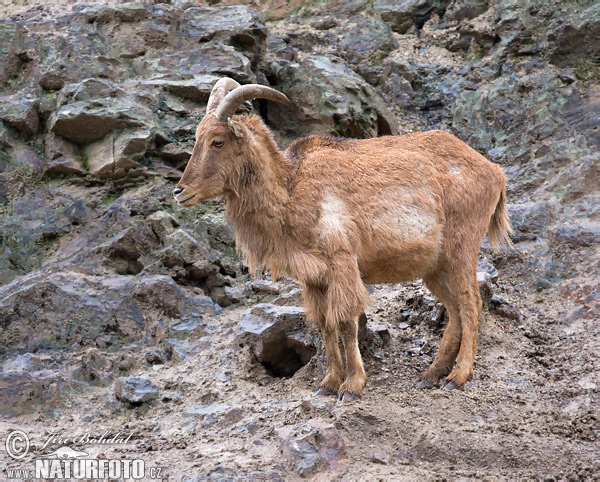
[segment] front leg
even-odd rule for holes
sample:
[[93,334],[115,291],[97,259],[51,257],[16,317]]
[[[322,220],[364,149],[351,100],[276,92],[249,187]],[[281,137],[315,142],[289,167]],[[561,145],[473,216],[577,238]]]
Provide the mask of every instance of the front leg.
[[339,348],[337,328],[328,326],[324,321],[320,325],[321,331],[325,344],[327,368],[326,376],[321,383],[316,395],[328,395],[337,394],[345,377],[345,372]]
[[340,401],[346,401],[359,398],[367,382],[367,377],[363,365],[358,342],[358,318],[354,318],[353,320],[340,323],[340,331],[345,353],[347,376],[340,388],[338,396]]

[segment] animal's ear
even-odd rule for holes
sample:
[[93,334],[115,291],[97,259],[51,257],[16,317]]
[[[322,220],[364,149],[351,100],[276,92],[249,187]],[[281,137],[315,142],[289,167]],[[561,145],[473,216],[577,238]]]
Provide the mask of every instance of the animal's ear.
[[228,120],[228,124],[232,130],[234,135],[238,138],[241,139],[245,137],[245,130],[242,122],[231,118]]

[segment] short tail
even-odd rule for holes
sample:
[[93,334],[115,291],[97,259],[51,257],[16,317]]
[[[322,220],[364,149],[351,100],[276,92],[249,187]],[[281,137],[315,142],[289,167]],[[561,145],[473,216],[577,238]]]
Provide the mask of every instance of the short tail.
[[508,214],[506,199],[506,187],[504,186],[494,212],[490,220],[488,228],[488,238],[491,246],[494,251],[498,251],[501,246],[512,247],[512,242],[511,237],[513,233]]

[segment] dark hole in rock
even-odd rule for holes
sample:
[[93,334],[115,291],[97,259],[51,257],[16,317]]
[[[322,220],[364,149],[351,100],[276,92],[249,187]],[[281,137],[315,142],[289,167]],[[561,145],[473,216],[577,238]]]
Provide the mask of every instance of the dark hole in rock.
[[259,361],[271,376],[281,378],[290,378],[299,370],[308,363],[316,353],[315,347],[306,343],[302,334],[288,336],[285,332],[279,332],[276,337],[271,337],[264,345]]
[[383,116],[379,115],[377,117],[377,135],[379,136],[383,136],[392,135],[392,131],[390,126],[388,122]]
[[231,36],[231,42],[232,46],[242,50],[248,50],[254,47],[256,43],[255,39],[250,35],[241,33]]

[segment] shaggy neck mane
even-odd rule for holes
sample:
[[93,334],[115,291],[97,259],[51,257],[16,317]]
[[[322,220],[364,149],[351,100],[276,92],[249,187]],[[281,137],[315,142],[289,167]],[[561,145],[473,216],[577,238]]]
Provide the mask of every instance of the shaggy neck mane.
[[245,135],[243,161],[231,178],[227,200],[227,216],[233,225],[237,244],[245,256],[251,271],[259,270],[268,265],[274,273],[274,277],[279,275],[281,263],[274,263],[274,259],[280,257],[276,253],[284,252],[284,247],[286,242],[285,229],[286,212],[289,195],[287,188],[291,171],[291,163],[278,148],[270,132],[261,119],[255,116],[247,116],[244,121]]

